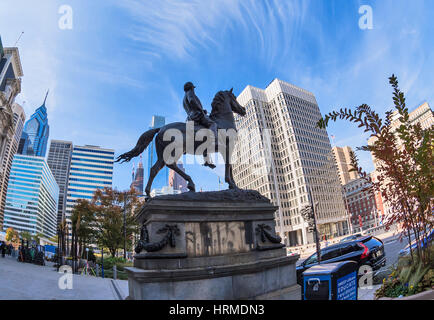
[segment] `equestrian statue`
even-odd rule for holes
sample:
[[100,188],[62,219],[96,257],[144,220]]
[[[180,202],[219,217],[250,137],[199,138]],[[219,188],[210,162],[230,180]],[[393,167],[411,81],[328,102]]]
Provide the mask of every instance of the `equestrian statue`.
[[[234,113],[245,116],[246,112],[245,108],[238,103],[232,89],[225,91],[218,91],[211,104],[212,110],[208,116],[194,90],[195,86],[191,82],[187,82],[184,86],[185,95],[183,101],[183,106],[187,114],[187,123],[177,122],[166,125],[160,128],[152,129],[142,134],[134,148],[118,157],[115,162],[128,162],[142,153],[155,138],[155,148],[157,155],[157,161],[153,164],[145,190],[146,195],[149,197],[153,180],[161,169],[166,166],[174,171],[187,181],[187,187],[190,191],[195,192],[195,185],[190,176],[181,170],[177,165],[177,161],[185,154],[191,154],[196,155],[201,153],[204,157],[204,165],[214,169],[215,166],[209,158],[209,152],[214,153],[219,152],[223,157],[225,164],[225,182],[228,183],[229,189],[233,189],[237,188],[233,178],[231,160],[234,144],[229,140],[234,137],[226,134],[222,135],[218,134],[222,131],[226,133],[230,132],[236,134],[237,130],[235,124]],[[206,140],[208,147],[204,149],[203,145],[204,141],[200,139],[196,139],[202,129],[207,129],[209,133]],[[182,138],[177,140],[172,132],[178,132]],[[193,124],[193,130],[189,131],[188,123]],[[176,139],[167,139],[167,135]],[[167,150],[170,150],[170,156],[167,155]]]

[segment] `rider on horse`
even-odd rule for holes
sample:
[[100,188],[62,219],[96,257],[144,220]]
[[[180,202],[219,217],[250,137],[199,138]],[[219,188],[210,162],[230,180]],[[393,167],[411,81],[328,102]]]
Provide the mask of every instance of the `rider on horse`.
[[[185,95],[183,101],[183,106],[188,116],[187,121],[194,121],[195,124],[203,126],[210,129],[213,133],[214,142],[218,136],[217,131],[217,125],[214,121],[210,119],[206,112],[203,108],[201,103],[199,99],[196,95],[194,91],[195,87],[192,82],[187,82],[184,86]],[[215,168],[215,166],[211,161],[208,154],[204,154],[205,161],[204,165],[211,168]]]

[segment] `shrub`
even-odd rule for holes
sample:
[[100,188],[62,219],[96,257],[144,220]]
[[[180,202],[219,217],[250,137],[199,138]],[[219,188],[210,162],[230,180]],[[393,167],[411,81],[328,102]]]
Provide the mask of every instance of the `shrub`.
[[[391,273],[389,277],[383,280],[383,285],[375,293],[375,298],[384,297],[399,297],[400,295],[405,296],[416,294],[428,289],[434,288],[434,266],[431,262],[430,265],[426,266],[419,257],[415,255],[413,264],[410,257],[403,257],[399,258],[397,266],[393,272]],[[433,250],[434,245],[432,245],[425,250]]]

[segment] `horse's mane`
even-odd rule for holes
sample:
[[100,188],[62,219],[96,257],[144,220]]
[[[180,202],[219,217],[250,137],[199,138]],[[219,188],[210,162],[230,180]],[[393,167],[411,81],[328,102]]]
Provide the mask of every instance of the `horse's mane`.
[[212,108],[211,114],[217,112],[217,107],[224,102],[224,92],[222,91],[218,91],[220,92],[217,92],[211,104]]

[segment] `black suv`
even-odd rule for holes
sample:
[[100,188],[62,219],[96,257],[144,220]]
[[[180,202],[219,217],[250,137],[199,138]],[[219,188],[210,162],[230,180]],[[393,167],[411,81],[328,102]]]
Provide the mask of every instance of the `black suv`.
[[[367,265],[371,266],[373,270],[377,270],[386,264],[386,260],[383,242],[380,239],[370,236],[363,237],[329,246],[325,248],[321,249],[321,263],[330,263],[350,260],[357,262],[359,267],[363,265]],[[303,262],[297,266],[297,281],[299,285],[302,285],[302,273],[309,268],[318,264],[316,252]]]

